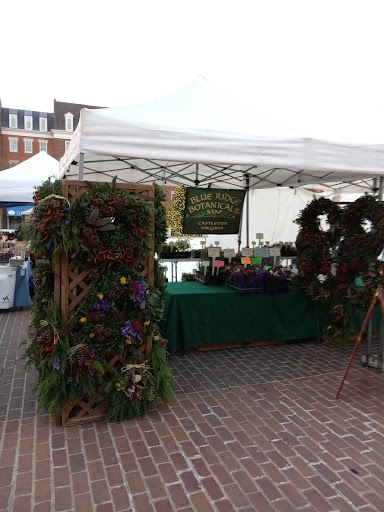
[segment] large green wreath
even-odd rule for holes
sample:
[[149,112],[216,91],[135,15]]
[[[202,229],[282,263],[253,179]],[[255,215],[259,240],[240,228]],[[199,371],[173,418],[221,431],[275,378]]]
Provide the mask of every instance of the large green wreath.
[[[299,275],[296,280],[314,299],[327,301],[330,308],[329,324],[326,329],[325,337],[343,343],[347,341],[350,330],[352,307],[368,308],[378,285],[382,279],[377,259],[383,248],[384,238],[384,206],[374,196],[364,196],[347,205],[344,210],[340,210],[337,205],[326,199],[315,200],[303,211],[297,221],[301,225],[302,229],[298,236],[299,246]],[[328,213],[329,224],[334,227],[323,235],[316,225],[317,216]],[[364,224],[366,220],[372,222],[372,229],[367,232]]]
[[144,257],[150,252],[149,241],[152,234],[150,226],[150,213],[154,208],[149,202],[143,201],[136,195],[121,189],[116,190],[116,185],[114,181],[111,186],[105,184],[101,185],[92,184],[90,191],[82,194],[72,206],[73,216],[78,227],[78,240],[79,248],[78,259],[83,262],[109,268],[113,265],[120,264],[131,264],[139,255]]
[[[299,274],[297,281],[306,289],[307,293],[315,299],[329,299],[332,287],[333,276],[331,273],[331,265],[334,261],[335,251],[339,243],[341,230],[341,218],[342,212],[339,206],[330,200],[325,198],[319,198],[312,201],[301,213],[296,222],[300,225],[301,229],[296,240],[296,244],[298,251],[299,260],[298,264]],[[327,215],[330,228],[326,231],[321,231],[318,217],[322,215]],[[321,281],[317,276],[325,276]]]
[[[376,196],[370,196],[366,195],[349,204],[344,208],[342,221],[344,241],[342,249],[346,257],[361,260],[375,261],[382,251],[384,243],[383,229],[384,209],[383,203],[377,200]],[[371,229],[369,230],[363,225],[367,222],[371,223]]]
[[126,269],[125,271],[103,274],[93,282],[86,297],[82,302],[75,315],[71,318],[71,322],[74,326],[73,336],[77,343],[89,343],[101,351],[116,352],[132,354],[135,350],[141,347],[146,336],[157,334],[157,326],[162,318],[164,304],[159,291],[148,283],[135,271]]

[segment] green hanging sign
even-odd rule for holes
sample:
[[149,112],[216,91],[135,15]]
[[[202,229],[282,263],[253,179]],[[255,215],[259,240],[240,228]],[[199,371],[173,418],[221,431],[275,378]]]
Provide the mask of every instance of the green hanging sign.
[[183,225],[183,234],[237,234],[239,231],[239,226],[245,194],[245,190],[202,189],[193,187],[186,189],[186,195]]

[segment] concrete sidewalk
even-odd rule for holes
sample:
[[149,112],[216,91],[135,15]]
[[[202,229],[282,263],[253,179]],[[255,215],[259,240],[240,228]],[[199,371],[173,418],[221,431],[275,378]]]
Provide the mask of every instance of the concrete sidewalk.
[[384,376],[371,369],[362,368],[357,360],[345,385],[341,400],[336,401],[335,397],[349,354],[314,343],[261,347],[213,353],[193,353],[170,358],[177,384],[175,397],[170,406],[159,403],[158,408],[141,420],[116,424],[96,423],[64,429],[54,425],[51,416],[37,412],[32,389],[35,375],[24,371],[20,341],[24,336],[29,317],[29,312],[0,312],[0,511],[15,512],[75,511],[79,512],[150,511],[217,512],[242,511],[279,512],[384,511]]

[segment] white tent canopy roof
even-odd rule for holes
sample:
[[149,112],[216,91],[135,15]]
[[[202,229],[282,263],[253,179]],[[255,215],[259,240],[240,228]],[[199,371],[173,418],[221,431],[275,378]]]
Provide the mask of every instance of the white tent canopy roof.
[[74,134],[69,148],[60,163],[60,177],[77,178],[80,153],[84,153],[84,179],[101,181],[117,175],[119,181],[136,182],[161,182],[173,185],[194,185],[197,179],[199,185],[227,188],[241,188],[245,186],[245,175],[249,175],[251,188],[264,188],[276,186],[299,186],[311,183],[324,183],[343,188],[347,183],[365,187],[368,191],[373,185],[372,179],[384,175],[384,144],[337,143],[309,138],[266,120],[229,100],[211,86],[204,77],[200,76],[185,88],[149,103],[126,108],[83,109],[78,127]]
[[19,205],[24,204],[33,204],[34,186],[38,186],[52,176],[58,177],[59,171],[59,162],[45,152],[40,152],[21,163],[13,167],[0,172],[0,204],[3,203]]

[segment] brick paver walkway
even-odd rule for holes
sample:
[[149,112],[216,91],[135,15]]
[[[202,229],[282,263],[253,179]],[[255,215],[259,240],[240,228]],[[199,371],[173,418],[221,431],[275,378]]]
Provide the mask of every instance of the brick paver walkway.
[[211,354],[193,353],[171,359],[177,383],[177,392],[170,406],[162,404],[147,417],[138,421],[115,424],[98,423],[64,429],[53,424],[50,416],[43,413],[36,414],[32,390],[34,375],[25,373],[19,343],[25,333],[29,312],[0,313],[0,511],[26,512],[71,511],[83,512],[148,511],[218,512],[241,511],[279,512],[384,511],[384,376],[357,364],[350,374],[341,399],[337,402],[334,397],[349,356],[315,343],[227,351]]

